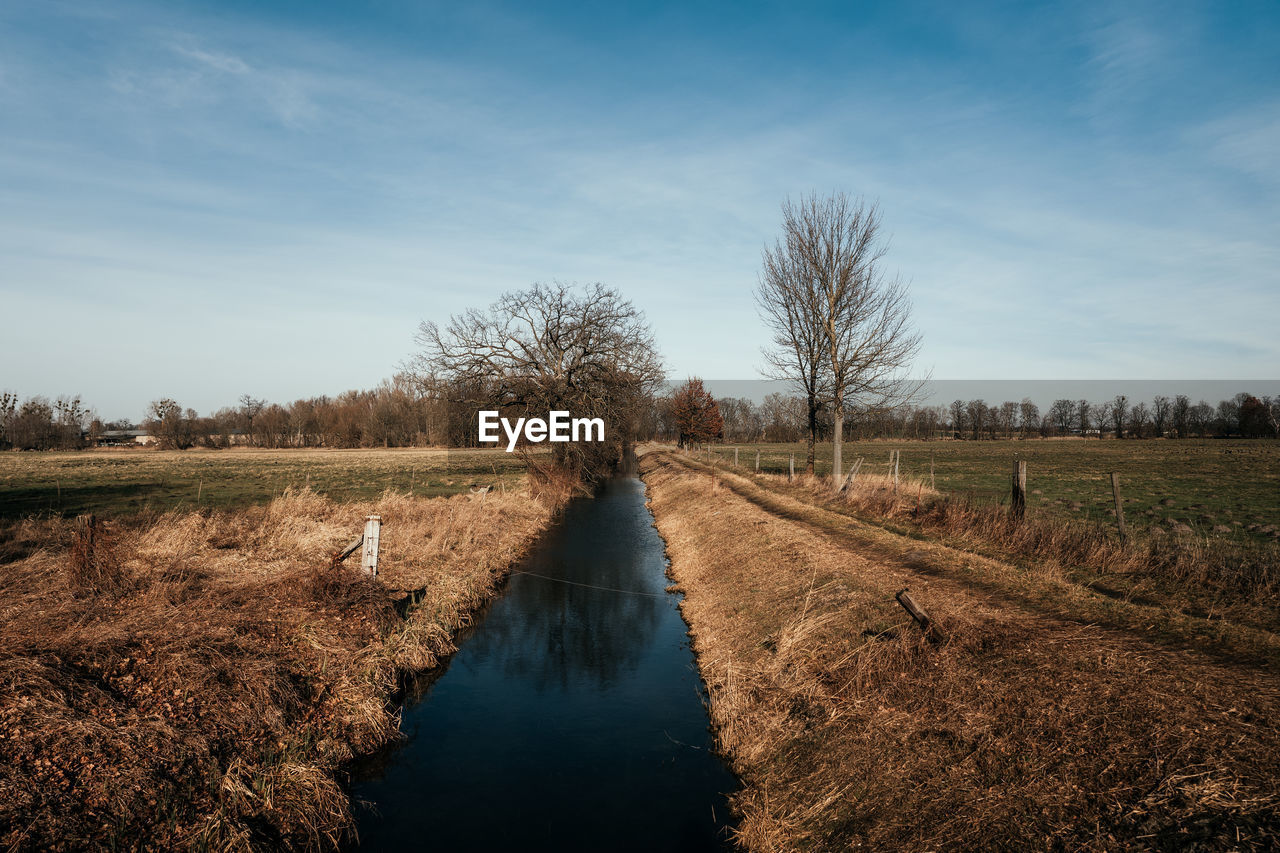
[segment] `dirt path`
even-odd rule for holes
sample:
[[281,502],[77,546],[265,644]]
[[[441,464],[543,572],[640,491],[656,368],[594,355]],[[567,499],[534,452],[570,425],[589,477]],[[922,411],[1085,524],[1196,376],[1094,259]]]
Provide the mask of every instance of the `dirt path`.
[[[753,849],[841,849],[860,844],[877,849],[1078,848],[1161,848],[1198,843],[1210,849],[1268,848],[1280,830],[1276,791],[1280,740],[1270,723],[1280,706],[1280,680],[1266,661],[1269,636],[1258,636],[1252,665],[1150,642],[1134,626],[1148,616],[1171,621],[1193,640],[1198,626],[1180,625],[1177,614],[1154,613],[988,559],[889,533],[667,453],[649,453],[641,462],[659,529],[668,543],[674,578],[687,595],[684,603],[723,747],[747,785],[738,800],[744,844]],[[927,643],[892,598],[905,585],[930,609],[948,639]],[[1097,609],[1111,618],[1080,620]]]

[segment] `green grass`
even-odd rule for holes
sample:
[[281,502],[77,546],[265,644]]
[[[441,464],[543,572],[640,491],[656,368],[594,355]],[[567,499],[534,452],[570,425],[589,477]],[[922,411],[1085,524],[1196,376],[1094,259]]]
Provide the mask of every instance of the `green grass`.
[[[1066,440],[1014,441],[867,441],[847,443],[844,452],[846,467],[862,455],[865,470],[885,474],[891,449],[901,451],[900,476],[930,481],[931,464],[936,488],[944,493],[963,494],[981,502],[1008,502],[1013,462],[1018,459],[1028,460],[1028,512],[1114,525],[1114,514],[1109,472],[1119,472],[1127,525],[1135,530],[1181,522],[1201,534],[1241,541],[1276,541],[1280,536],[1280,442],[1267,440],[1232,441],[1196,440]],[[751,471],[757,450],[761,451],[761,471],[784,474],[790,454],[795,452],[797,472],[803,470],[804,444],[743,444],[739,446],[739,466]],[[831,473],[831,445],[818,446],[817,474]],[[733,462],[733,445],[711,448],[722,462]]]
[[513,486],[523,478],[524,468],[519,456],[493,449],[449,450],[408,448],[344,450],[271,450],[239,449],[212,451],[107,450],[47,453],[0,452],[0,520],[41,514],[70,515],[92,512],[111,517],[200,506],[226,508],[265,503],[288,488],[301,489],[305,486],[339,500],[369,499],[391,489],[429,497],[464,492],[473,485]]

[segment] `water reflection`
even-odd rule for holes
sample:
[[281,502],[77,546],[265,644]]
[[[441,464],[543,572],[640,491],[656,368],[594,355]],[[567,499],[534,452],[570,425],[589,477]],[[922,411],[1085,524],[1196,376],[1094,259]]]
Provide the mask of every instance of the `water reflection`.
[[408,743],[383,759],[379,777],[356,785],[356,796],[375,803],[378,813],[363,814],[359,831],[365,847],[466,845],[469,849],[704,850],[722,847],[726,812],[723,794],[736,784],[712,754],[700,685],[674,597],[665,593],[663,546],[644,503],[643,484],[630,478],[613,480],[596,499],[577,501],[522,566],[506,591],[464,641],[448,670],[403,717]]

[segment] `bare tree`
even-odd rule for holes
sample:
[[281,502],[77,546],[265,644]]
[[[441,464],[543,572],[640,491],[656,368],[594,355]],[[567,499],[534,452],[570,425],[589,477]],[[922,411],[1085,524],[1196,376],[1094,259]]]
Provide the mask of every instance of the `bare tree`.
[[590,479],[602,476],[621,446],[638,432],[642,412],[665,376],[651,331],[641,312],[616,290],[597,283],[582,288],[558,282],[507,293],[487,309],[472,309],[451,318],[444,328],[429,320],[422,323],[414,340],[422,347],[406,367],[426,385],[467,390],[472,417],[484,406],[540,417],[552,410],[568,410],[576,417],[601,417],[606,425],[606,443],[570,442],[551,445],[557,462]]
[[842,449],[845,413],[852,406],[883,408],[907,402],[919,392],[923,382],[908,383],[904,375],[919,350],[920,337],[910,326],[911,307],[905,283],[898,277],[887,278],[880,264],[887,250],[878,208],[840,192],[821,198],[814,194],[783,205],[783,236],[772,254],[783,253],[782,268],[801,283],[802,296],[793,304],[796,313],[809,315],[804,324],[816,331],[823,361],[816,374],[833,416],[833,481],[839,483],[842,472]]
[[240,411],[246,439],[252,443],[257,443],[254,426],[255,420],[267,405],[266,400],[255,398],[248,394],[240,396]]
[[1038,406],[1029,398],[1023,398],[1020,405],[1021,432],[1024,437],[1039,427],[1041,419]]
[[1133,437],[1141,439],[1145,436],[1146,430],[1150,423],[1150,414],[1147,405],[1143,402],[1139,402],[1132,407],[1128,420],[1128,428]]
[[773,335],[772,347],[763,350],[766,365],[763,373],[770,378],[787,381],[804,397],[806,408],[806,472],[813,474],[819,417],[824,401],[830,394],[824,345],[824,329],[821,319],[821,296],[817,279],[810,272],[802,254],[794,249],[789,230],[784,240],[776,241],[774,247],[764,249],[756,293],[757,306],[763,320]]
[[1123,395],[1117,395],[1109,404],[1109,409],[1110,419],[1117,439],[1123,439],[1125,427],[1127,422],[1128,408],[1128,403],[1127,396]]
[[1048,417],[1059,435],[1069,435],[1076,420],[1076,405],[1072,400],[1060,399],[1054,401],[1048,412]]
[[954,400],[948,408],[951,424],[951,428],[955,438],[961,438],[965,424],[965,402],[961,400]]
[[1171,413],[1172,426],[1177,438],[1185,438],[1189,432],[1191,404],[1188,396],[1176,394]]
[[1164,437],[1169,422],[1171,411],[1171,402],[1167,396],[1158,395],[1154,399],[1151,411],[1152,423],[1155,437]]
[[[1077,402],[1077,415],[1076,422],[1082,438],[1086,436],[1092,425],[1096,421],[1101,427],[1102,419],[1099,414],[1100,407],[1092,404],[1087,400],[1082,399]],[[1101,437],[1101,430],[1098,435]]]

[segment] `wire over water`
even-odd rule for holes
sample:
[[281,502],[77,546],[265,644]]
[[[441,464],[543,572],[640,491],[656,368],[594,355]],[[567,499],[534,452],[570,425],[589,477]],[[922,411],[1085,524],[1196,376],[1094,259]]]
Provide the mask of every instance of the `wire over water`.
[[613,592],[632,595],[660,598],[664,597],[669,593],[650,593],[641,591],[620,589],[576,582],[521,570],[511,571],[511,575],[526,575],[544,579],[554,582],[596,590]]

